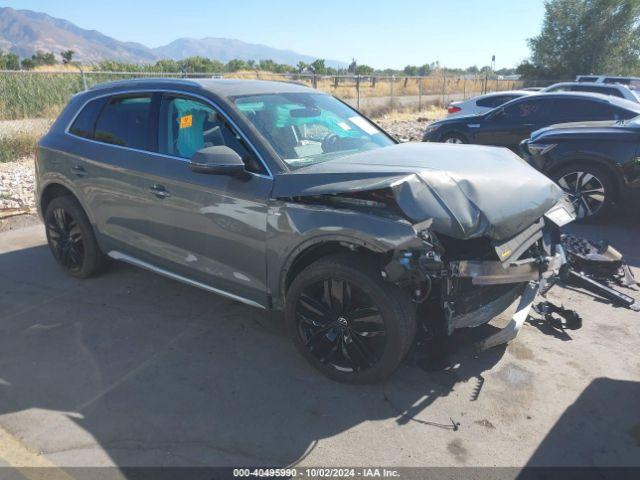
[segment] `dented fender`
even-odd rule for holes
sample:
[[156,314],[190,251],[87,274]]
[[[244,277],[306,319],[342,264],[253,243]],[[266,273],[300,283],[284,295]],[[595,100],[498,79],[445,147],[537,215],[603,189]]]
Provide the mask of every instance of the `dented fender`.
[[300,203],[289,201],[274,201],[269,205],[267,223],[267,269],[269,293],[276,308],[281,307],[287,274],[299,255],[312,247],[329,242],[338,242],[348,246],[363,247],[374,252],[382,253],[394,251],[399,248],[420,248],[425,244],[417,235],[414,225],[405,219],[393,216],[385,216],[353,210],[333,208],[328,206]]

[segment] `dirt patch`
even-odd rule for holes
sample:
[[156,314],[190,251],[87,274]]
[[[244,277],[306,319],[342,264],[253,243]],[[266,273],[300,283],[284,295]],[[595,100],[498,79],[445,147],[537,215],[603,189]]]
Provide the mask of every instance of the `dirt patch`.
[[524,344],[517,341],[509,343],[507,351],[511,354],[516,358],[520,360],[533,360],[535,357],[533,351]]
[[498,376],[500,379],[511,387],[517,389],[529,389],[532,385],[533,373],[526,370],[512,363],[509,363],[499,371]]
[[34,214],[26,214],[18,215],[2,219],[0,217],[0,232],[20,229],[40,223],[40,219],[37,214],[33,213]]
[[482,419],[474,422],[476,424],[492,430],[496,428],[495,427],[493,423],[486,419]]
[[468,453],[467,449],[463,445],[462,440],[456,439],[447,444],[447,449],[455,458],[458,463],[465,463],[468,457]]

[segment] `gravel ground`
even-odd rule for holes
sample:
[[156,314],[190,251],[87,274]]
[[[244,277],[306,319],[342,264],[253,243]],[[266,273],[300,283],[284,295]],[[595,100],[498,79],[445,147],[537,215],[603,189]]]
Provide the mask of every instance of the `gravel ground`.
[[0,163],[0,210],[31,207],[35,204],[34,194],[35,190],[35,182],[34,157],[28,157],[15,162],[5,163]]

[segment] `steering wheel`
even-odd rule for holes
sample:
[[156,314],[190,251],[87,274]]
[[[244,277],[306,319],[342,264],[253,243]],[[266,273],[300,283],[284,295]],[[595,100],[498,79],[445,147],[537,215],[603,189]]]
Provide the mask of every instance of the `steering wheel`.
[[337,150],[338,142],[340,141],[340,137],[333,133],[329,133],[323,138],[321,145],[322,150],[326,153],[335,151]]

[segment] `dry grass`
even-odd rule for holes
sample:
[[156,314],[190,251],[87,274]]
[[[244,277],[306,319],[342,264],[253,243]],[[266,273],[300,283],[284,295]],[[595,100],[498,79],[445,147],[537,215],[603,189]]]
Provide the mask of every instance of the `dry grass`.
[[447,114],[447,110],[435,105],[431,105],[419,111],[414,108],[406,108],[397,110],[373,117],[376,121],[379,120],[390,122],[421,121],[436,121],[445,118]]
[[39,134],[24,132],[20,132],[15,134],[0,137],[0,163],[4,163],[14,161],[31,155],[34,153],[37,142],[41,135]]

